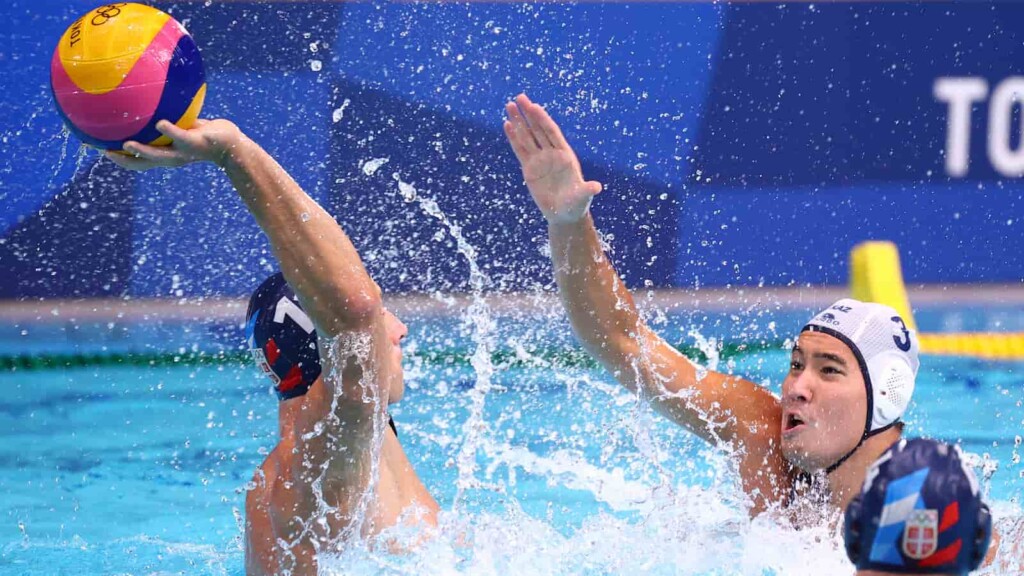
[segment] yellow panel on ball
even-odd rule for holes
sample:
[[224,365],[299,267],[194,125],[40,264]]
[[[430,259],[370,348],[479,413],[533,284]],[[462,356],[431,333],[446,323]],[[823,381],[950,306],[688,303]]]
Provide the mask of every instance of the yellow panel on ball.
[[134,3],[113,3],[99,8],[85,15],[69,27],[60,40],[59,56],[69,77],[81,89],[92,94],[102,94],[118,87],[135,65],[139,58],[170,19],[170,15],[151,7]]

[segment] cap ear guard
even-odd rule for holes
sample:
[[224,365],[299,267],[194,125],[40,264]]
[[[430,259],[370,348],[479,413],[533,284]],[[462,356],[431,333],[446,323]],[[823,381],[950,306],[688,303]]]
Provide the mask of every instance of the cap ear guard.
[[882,353],[868,361],[868,368],[872,376],[873,410],[869,432],[873,432],[889,426],[901,418],[909,406],[915,387],[915,375],[902,355],[895,353]]

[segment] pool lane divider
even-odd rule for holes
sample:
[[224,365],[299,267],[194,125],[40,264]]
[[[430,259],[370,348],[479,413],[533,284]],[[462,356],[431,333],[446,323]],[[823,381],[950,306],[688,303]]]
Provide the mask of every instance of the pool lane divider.
[[[894,243],[886,241],[868,241],[853,247],[850,256],[850,276],[849,281],[851,296],[856,299],[889,305],[896,310],[909,328],[916,330],[917,328],[903,278],[898,249]],[[926,333],[918,332],[921,352],[926,354],[971,357],[992,360],[1024,360],[1024,332]]]
[[[174,353],[146,352],[75,354],[0,354],[0,372],[10,372],[99,367],[144,367],[249,365],[252,361],[248,351]],[[921,334],[922,349],[927,348],[929,354],[972,357],[988,360],[1016,360],[1024,358],[1024,335],[1018,338],[1007,338],[1005,334],[994,335],[982,334]],[[501,369],[539,367],[555,367],[597,369],[599,364],[583,350],[563,348],[532,349],[526,357],[514,350],[499,350],[492,354],[492,364]],[[470,367],[471,350],[426,350],[410,354],[409,361],[435,367]],[[785,341],[761,341],[756,343],[727,343],[719,345],[716,349],[718,360],[754,355],[767,351],[788,351]],[[705,352],[696,347],[676,345],[679,351],[695,362],[705,363],[710,359]]]
[[[253,363],[248,351],[201,352],[185,353],[144,352],[79,354],[0,354],[0,371],[24,371],[111,366],[155,367],[219,365],[244,365]],[[492,355],[492,362],[497,368],[545,367],[597,368],[599,364],[582,349],[556,348],[531,349],[526,357],[517,351],[508,349],[497,350]],[[409,360],[429,366],[471,366],[472,351],[468,349],[450,350],[425,350],[410,354]],[[773,350],[785,350],[786,343],[782,341],[760,341],[753,343],[723,343],[716,348],[717,357],[722,360]],[[682,353],[696,362],[708,362],[708,355],[699,348],[679,345],[675,347]]]

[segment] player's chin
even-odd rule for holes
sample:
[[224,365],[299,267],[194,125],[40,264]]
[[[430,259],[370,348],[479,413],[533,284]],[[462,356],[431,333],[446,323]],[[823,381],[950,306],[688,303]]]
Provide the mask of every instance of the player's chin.
[[825,468],[826,464],[822,464],[828,459],[823,455],[818,453],[799,439],[784,439],[781,444],[782,452],[788,463],[806,472],[813,472]]
[[799,442],[782,438],[781,445],[782,453],[788,462],[794,465],[799,465],[798,462],[802,457],[805,452],[799,445],[798,447]]
[[401,401],[404,396],[405,388],[404,379],[400,369],[397,375],[392,379],[389,390],[388,404],[392,404]]

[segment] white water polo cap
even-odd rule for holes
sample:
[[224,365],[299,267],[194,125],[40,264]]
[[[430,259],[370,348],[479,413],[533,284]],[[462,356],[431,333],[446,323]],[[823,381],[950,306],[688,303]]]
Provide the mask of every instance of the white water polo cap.
[[895,309],[885,305],[843,298],[812,318],[802,331],[821,332],[843,341],[852,351],[857,360],[865,382],[868,403],[863,439],[889,428],[901,418],[910,403],[919,366],[919,343],[916,331],[909,329]]

